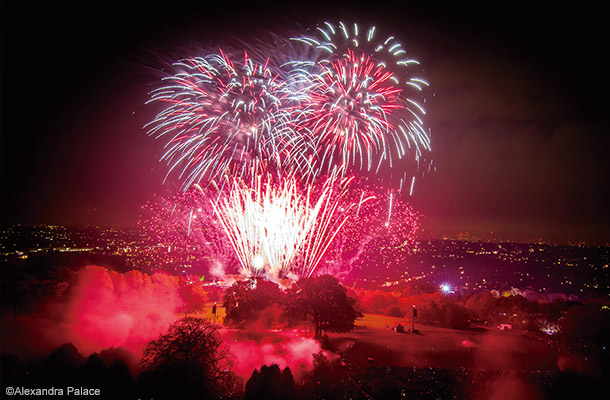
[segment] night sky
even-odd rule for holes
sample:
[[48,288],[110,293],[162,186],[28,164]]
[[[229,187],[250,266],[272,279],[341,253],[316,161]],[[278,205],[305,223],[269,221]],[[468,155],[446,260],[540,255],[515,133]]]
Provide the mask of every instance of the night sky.
[[142,127],[155,116],[152,109],[144,104],[153,85],[158,83],[160,66],[185,54],[192,42],[221,45],[230,33],[247,39],[246,33],[311,26],[326,20],[375,25],[401,38],[404,48],[421,63],[434,95],[427,103],[427,122],[431,130],[435,172],[417,180],[411,203],[422,213],[423,237],[469,233],[478,237],[522,241],[542,238],[558,243],[583,241],[602,244],[610,242],[608,104],[607,22],[601,9],[580,1],[566,9],[534,7],[528,2],[442,6],[395,5],[384,2],[326,5],[309,1],[291,8],[263,2],[209,6],[204,2],[129,3],[111,1],[74,6],[46,3],[2,4],[2,202],[2,222],[135,227],[141,207],[153,194],[176,188],[171,183],[162,185],[166,167],[158,162],[163,142],[148,137]]

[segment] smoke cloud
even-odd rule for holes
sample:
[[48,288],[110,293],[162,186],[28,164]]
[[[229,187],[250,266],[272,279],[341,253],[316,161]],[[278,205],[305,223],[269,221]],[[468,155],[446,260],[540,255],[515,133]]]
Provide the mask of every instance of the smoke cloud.
[[[254,370],[264,365],[278,364],[281,369],[289,367],[296,381],[302,381],[311,370],[313,366],[313,355],[321,351],[320,343],[311,338],[300,336],[296,331],[278,332],[268,332],[255,339],[249,339],[242,333],[228,331],[223,338],[230,348],[235,357],[235,372],[247,381]],[[334,358],[331,354],[324,353],[330,359]]]
[[96,266],[86,266],[79,274],[70,297],[64,320],[68,340],[75,344],[80,351],[88,353],[111,347],[124,347],[134,352],[139,352],[144,345],[166,331],[170,323],[176,319],[176,311],[184,304],[177,291],[180,285],[179,278],[161,273],[149,275],[133,270],[123,274]]
[[[209,296],[198,287],[190,287],[185,284],[185,278],[161,273],[148,274],[133,270],[122,273],[98,266],[90,265],[76,272],[66,283],[69,287],[62,292],[61,298],[48,299],[36,312],[21,316],[3,329],[3,345],[11,348],[12,353],[24,359],[37,359],[48,356],[51,351],[67,343],[72,343],[84,357],[112,349],[118,349],[132,354],[131,361],[140,359],[145,345],[166,332],[170,324],[183,317],[184,313]],[[303,380],[313,367],[313,355],[322,351],[320,343],[298,331],[275,331],[282,310],[275,306],[265,310],[242,331],[220,328],[223,340],[230,348],[235,360],[234,368],[236,373],[246,381],[254,370],[264,365],[278,364],[282,369],[289,366],[296,380]],[[330,360],[337,356],[324,352]],[[129,363],[132,368],[138,364]]]

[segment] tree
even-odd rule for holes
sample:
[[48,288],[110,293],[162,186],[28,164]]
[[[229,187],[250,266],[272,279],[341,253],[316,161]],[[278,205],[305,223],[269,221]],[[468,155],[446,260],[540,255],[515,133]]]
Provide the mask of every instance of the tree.
[[[259,278],[253,278],[246,280],[237,282],[226,290],[223,300],[223,304],[226,310],[226,314],[225,321],[229,324],[243,329],[248,322],[260,320],[263,315],[267,317],[274,315],[278,313],[265,313],[264,311],[284,303],[284,295],[278,285],[272,282]],[[268,321],[271,325],[274,321]]]
[[430,298],[426,298],[427,301],[421,304],[420,303],[418,317],[421,322],[427,324],[439,324],[444,320],[444,316],[440,307],[437,301]]
[[166,334],[151,342],[146,345],[141,362],[146,371],[143,375],[143,380],[147,389],[151,390],[155,398],[172,398],[190,396],[204,398],[218,398],[233,392],[235,385],[235,377],[231,369],[232,361],[229,350],[224,346],[215,326],[201,318],[187,317],[172,324]]
[[337,279],[329,275],[322,275],[317,277],[300,279],[287,293],[287,303],[284,313],[284,319],[292,324],[298,321],[308,321],[314,324],[316,338],[321,337],[323,332],[346,332],[352,330],[356,319],[363,315],[354,308],[355,300],[347,296],[347,292]]
[[393,306],[398,306],[398,294],[396,294],[379,290],[372,291],[365,291],[360,299],[362,311],[373,313],[385,314],[386,310]]
[[295,384],[293,376],[289,367],[284,368],[284,370],[280,370],[279,365],[273,364],[270,366],[264,365],[258,370],[254,370],[245,387],[245,391],[244,400],[255,400],[260,399],[273,400],[294,399],[296,396]]
[[181,287],[180,285],[178,292],[183,302],[183,306],[181,311],[183,311],[186,317],[187,313],[195,312],[202,309],[205,305],[207,301],[207,294],[204,289],[200,285],[194,284],[188,284],[184,283]]
[[496,300],[489,314],[491,324],[508,323],[522,327],[524,327],[522,320],[526,319],[526,324],[535,309],[534,304],[530,302],[524,297],[520,295],[509,295],[500,297]]
[[73,380],[80,366],[85,363],[85,358],[81,355],[77,348],[70,342],[59,347],[52,351],[44,362],[40,377],[39,378],[41,383],[44,384],[52,383],[54,385],[69,385]]
[[[86,363],[79,368],[77,376],[81,376],[79,380],[84,387],[99,388],[105,398],[134,398],[132,376],[128,366],[122,360],[118,359],[109,364],[98,354],[91,354],[87,359]],[[75,375],[71,373],[71,378]]]
[[85,358],[81,355],[75,346],[71,343],[67,343],[53,350],[46,361],[46,365],[51,369],[58,370],[73,370],[77,368],[85,362]]
[[472,318],[484,321],[488,319],[488,315],[494,305],[496,300],[493,296],[490,291],[485,290],[475,294],[466,302],[465,306],[469,312]]
[[403,312],[398,306],[394,305],[389,305],[382,313],[383,315],[400,318],[404,318],[404,314]]
[[[311,372],[306,378],[302,387],[301,391],[303,399],[337,399],[348,398],[345,386],[344,379],[347,372],[342,370],[338,360],[330,361],[322,351],[313,354],[313,366]],[[353,386],[351,382],[348,385]]]
[[463,306],[453,301],[446,301],[441,306],[442,313],[444,316],[444,322],[443,320],[445,326],[454,329],[466,329],[470,326],[469,315],[468,310]]

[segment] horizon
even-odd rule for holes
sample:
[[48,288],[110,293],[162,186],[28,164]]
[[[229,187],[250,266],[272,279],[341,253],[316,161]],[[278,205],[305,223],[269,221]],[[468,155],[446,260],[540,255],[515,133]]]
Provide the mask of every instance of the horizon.
[[[414,238],[414,242],[438,241],[449,241],[471,243],[483,243],[536,245],[545,246],[568,247],[610,247],[610,242],[602,243],[592,243],[581,241],[553,242],[545,238],[536,238],[525,241],[517,241],[498,237],[493,235],[493,231],[486,239],[486,236],[471,235],[467,232],[461,232],[451,235],[446,233],[430,236],[422,236],[425,232],[422,232]],[[9,227],[17,226],[30,228],[47,227],[60,228],[78,230],[91,229],[98,230],[115,229],[121,231],[137,231],[146,234],[145,230],[137,226],[131,226],[109,225],[105,226],[99,225],[86,225],[67,223],[68,224],[38,223],[31,224],[25,223],[14,223],[1,223],[0,228],[3,230]]]

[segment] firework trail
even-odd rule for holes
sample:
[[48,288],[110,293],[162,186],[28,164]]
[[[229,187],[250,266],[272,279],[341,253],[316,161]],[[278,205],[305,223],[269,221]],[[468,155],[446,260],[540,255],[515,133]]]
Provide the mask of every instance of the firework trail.
[[307,277],[312,275],[336,235],[348,220],[349,212],[356,204],[345,204],[343,200],[350,180],[339,179],[336,173],[324,181],[320,187],[309,185],[303,193],[299,189],[298,180],[294,177],[286,177],[275,183],[270,176],[259,176],[249,183],[235,179],[228,194],[220,199],[217,204],[212,203],[216,214],[242,266],[242,273],[249,276],[263,275],[273,279],[289,277]]
[[[347,270],[370,263],[384,265],[388,268],[405,265],[408,256],[416,247],[416,235],[420,226],[418,213],[408,204],[397,198],[397,192],[389,191],[378,188],[366,188],[350,194],[350,201],[358,201],[359,207],[355,208],[356,215],[349,219],[340,233],[336,237],[325,261],[327,268]],[[352,185],[357,188],[360,183]]]
[[319,160],[320,169],[327,171],[340,164],[375,173],[386,162],[392,167],[394,157],[403,158],[409,153],[418,164],[423,155],[430,150],[430,138],[426,131],[423,119],[425,115],[423,94],[429,83],[413,75],[413,68],[418,62],[407,57],[402,45],[393,36],[377,41],[375,27],[362,31],[356,23],[351,26],[340,23],[336,25],[327,23],[317,28],[315,35],[297,37],[292,40],[303,44],[305,48],[303,57],[290,63],[294,68],[288,85],[307,86],[308,93],[305,111],[308,116],[305,124],[315,139],[316,156]]
[[169,165],[168,175],[175,171],[182,182],[182,190],[199,183],[205,189],[210,182],[226,174],[241,176],[253,170],[252,164],[269,164],[273,167],[297,171],[303,175],[309,175],[311,164],[302,151],[306,149],[306,141],[294,139],[294,128],[298,124],[299,94],[288,90],[285,83],[269,64],[269,59],[257,61],[249,57],[246,50],[239,61],[220,50],[218,54],[183,59],[173,65],[174,75],[165,78],[163,86],[151,92],[150,102],[161,103],[167,105],[147,126],[149,135],[168,138],[165,154],[160,158]]

